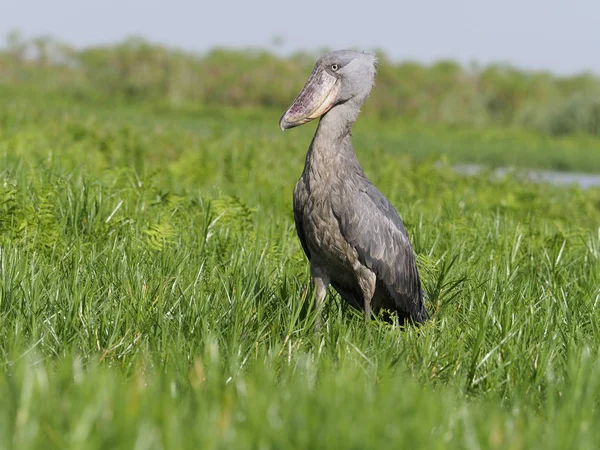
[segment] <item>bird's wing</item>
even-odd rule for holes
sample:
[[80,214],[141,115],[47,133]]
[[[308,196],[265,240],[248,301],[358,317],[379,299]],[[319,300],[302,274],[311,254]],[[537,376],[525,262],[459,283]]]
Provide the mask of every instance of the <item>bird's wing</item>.
[[385,285],[398,310],[409,315],[414,321],[423,322],[427,317],[424,306],[420,279],[414,255],[405,226],[391,203],[370,183],[350,195],[350,201],[338,202],[333,206],[333,211],[339,223],[341,233],[348,243],[357,251],[360,262],[376,273],[379,281]]
[[304,203],[297,198],[301,195],[300,190],[298,184],[294,190],[294,203],[293,201],[294,218],[296,230],[304,252],[310,261],[310,254],[306,240],[302,222],[302,204]]

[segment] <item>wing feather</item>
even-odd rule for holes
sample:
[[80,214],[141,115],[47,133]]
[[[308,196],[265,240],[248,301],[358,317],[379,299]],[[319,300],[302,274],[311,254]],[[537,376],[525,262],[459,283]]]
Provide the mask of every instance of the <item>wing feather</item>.
[[334,214],[339,222],[341,233],[350,245],[357,251],[360,262],[376,273],[378,281],[384,285],[399,312],[407,314],[416,322],[422,322],[428,317],[424,307],[421,283],[413,250],[405,226],[392,204],[372,184],[368,183],[359,189],[354,190],[348,202],[340,202],[333,206]]
[[300,183],[302,180],[295,187],[293,195],[294,199],[293,204],[294,218],[296,230],[304,252],[310,261],[310,254],[306,239],[305,233],[303,228],[302,217],[303,213],[302,208],[303,203],[300,198],[302,195],[300,191],[301,190]]

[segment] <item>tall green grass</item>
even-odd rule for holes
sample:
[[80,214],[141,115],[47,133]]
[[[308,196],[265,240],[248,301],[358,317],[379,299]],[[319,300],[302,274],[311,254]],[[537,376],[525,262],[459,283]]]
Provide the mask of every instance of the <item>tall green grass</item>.
[[[367,173],[400,211],[414,244],[433,319],[423,327],[401,330],[379,322],[367,323],[332,294],[327,299],[322,332],[315,332],[307,265],[293,227],[290,192],[302,168],[312,129],[276,133],[278,116],[273,112],[220,110],[183,114],[129,107],[96,108],[45,97],[7,101],[0,117],[0,445],[9,448],[363,448],[594,448],[600,437],[600,336],[598,304],[600,297],[600,191],[522,183],[511,178],[459,177],[447,165],[422,157],[418,151],[389,143],[406,141],[407,129],[382,134],[365,124],[356,126],[355,143]],[[544,162],[535,146],[521,138],[522,158]],[[461,135],[446,129],[437,142],[461,142]],[[478,137],[477,146],[482,155],[495,146]],[[578,159],[576,151],[562,154],[569,165]],[[435,135],[420,138],[435,143]],[[557,148],[568,141],[551,141]]]

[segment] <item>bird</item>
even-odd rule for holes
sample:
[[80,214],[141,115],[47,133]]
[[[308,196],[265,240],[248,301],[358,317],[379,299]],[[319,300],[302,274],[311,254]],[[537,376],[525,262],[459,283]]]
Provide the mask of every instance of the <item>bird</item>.
[[374,317],[381,317],[390,322],[421,324],[429,319],[415,255],[405,226],[394,206],[367,178],[353,148],[351,131],[362,106],[370,94],[375,80],[377,61],[375,54],[350,50],[338,50],[327,53],[319,59],[304,86],[292,104],[281,117],[279,124],[282,132],[320,118],[307,153],[303,172],[293,191],[293,206],[295,226],[302,248],[309,261],[317,315],[316,328],[320,330],[321,310],[329,286],[333,287],[346,302],[363,313],[368,322]]

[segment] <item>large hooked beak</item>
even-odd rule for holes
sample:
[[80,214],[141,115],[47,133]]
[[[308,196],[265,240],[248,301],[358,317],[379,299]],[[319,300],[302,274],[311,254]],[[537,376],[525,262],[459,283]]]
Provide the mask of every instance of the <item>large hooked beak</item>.
[[304,87],[290,107],[283,115],[280,120],[280,127],[283,131],[306,123],[325,114],[336,102],[339,92],[341,84],[338,79],[321,68],[315,67]]

